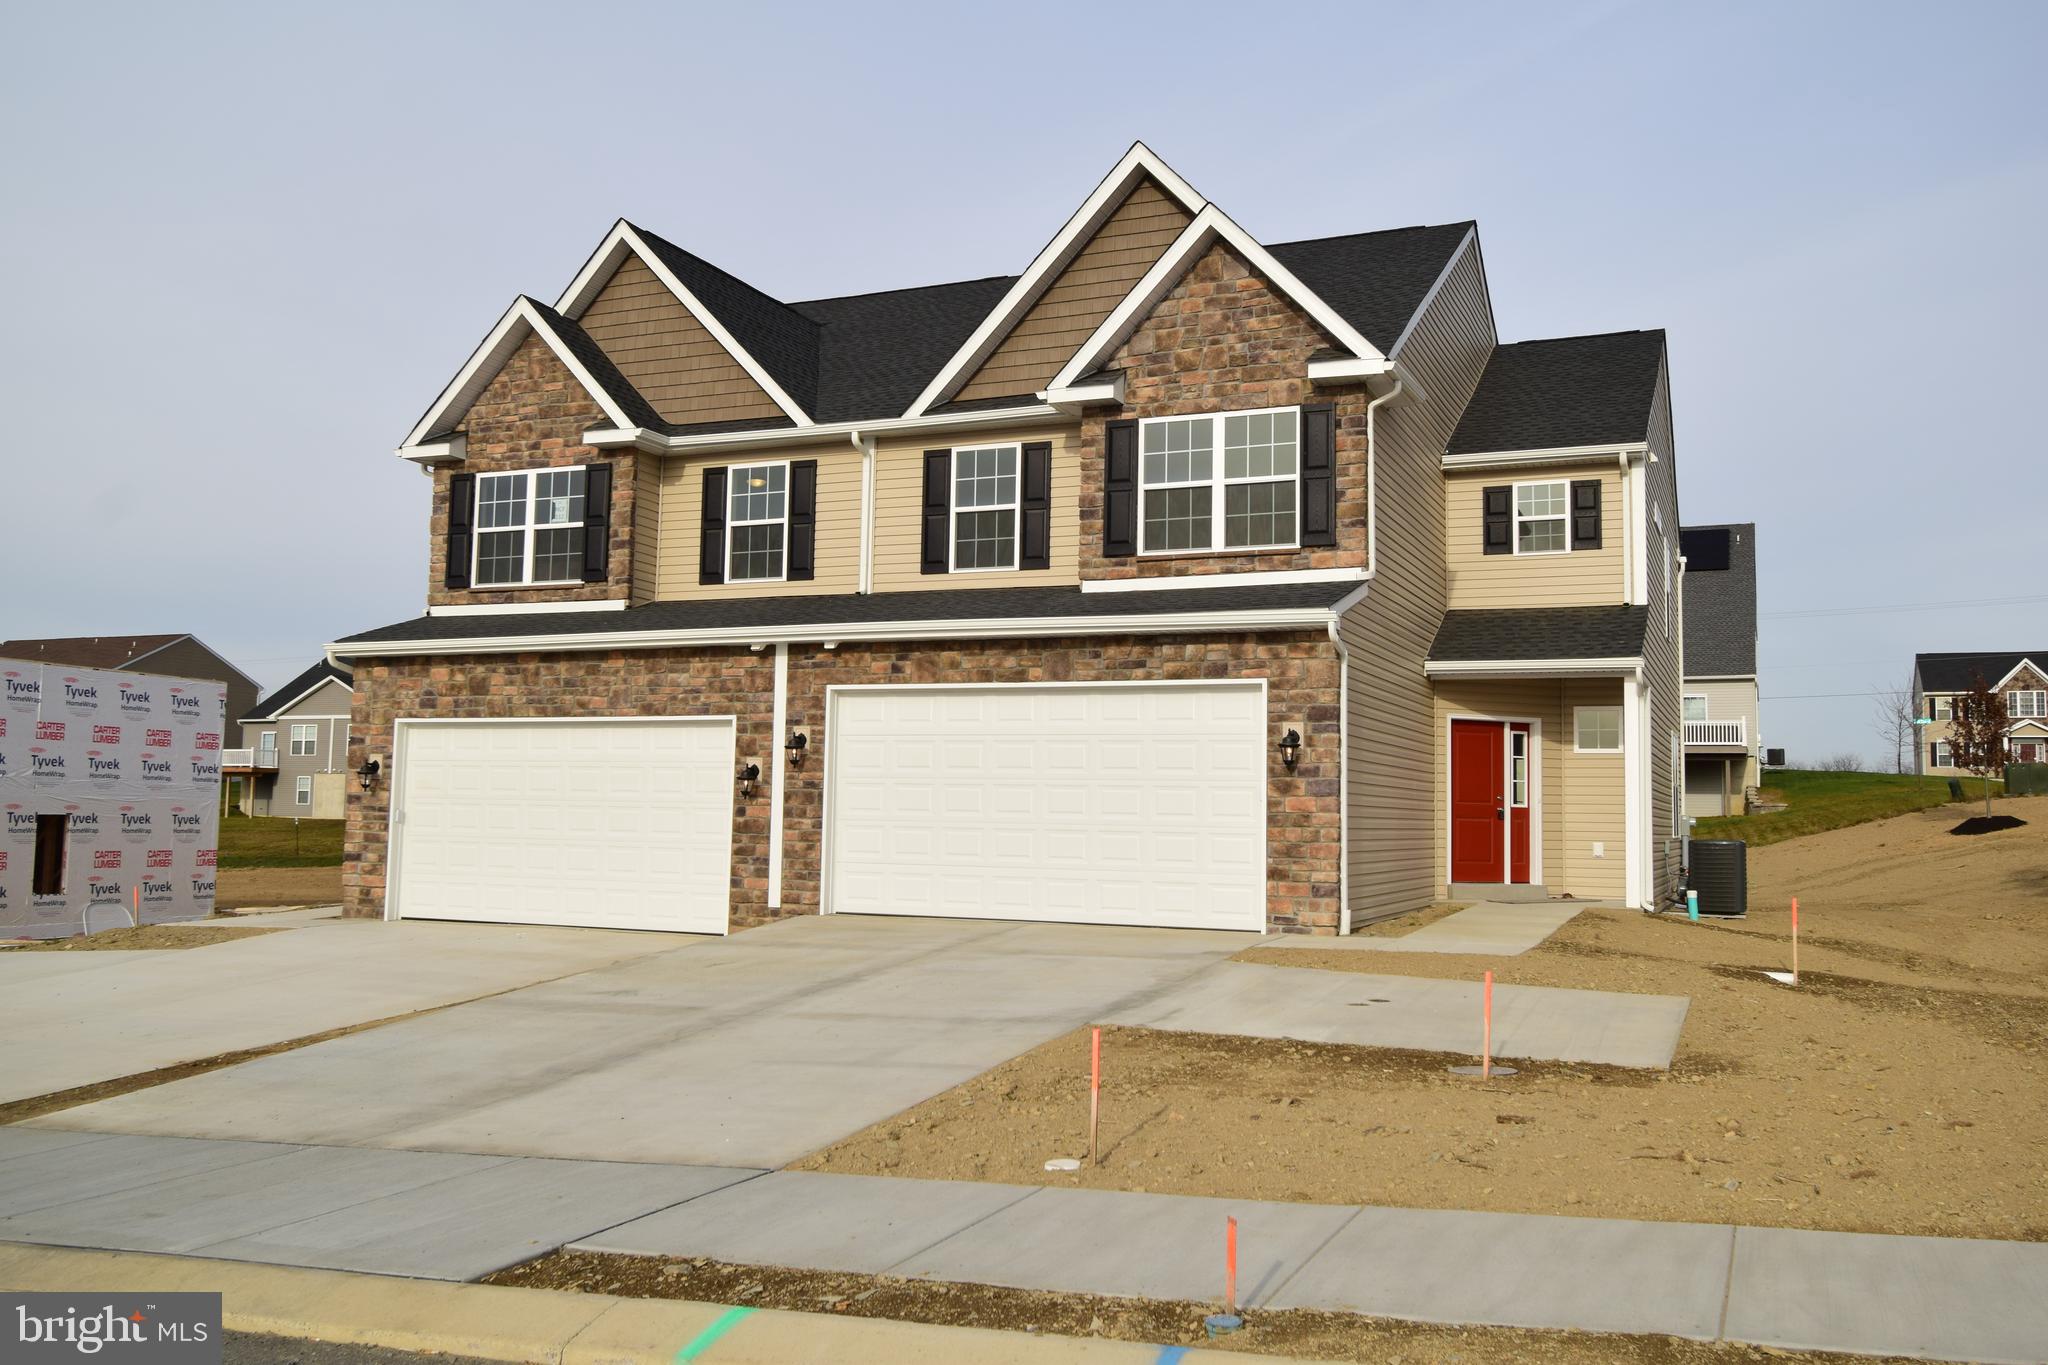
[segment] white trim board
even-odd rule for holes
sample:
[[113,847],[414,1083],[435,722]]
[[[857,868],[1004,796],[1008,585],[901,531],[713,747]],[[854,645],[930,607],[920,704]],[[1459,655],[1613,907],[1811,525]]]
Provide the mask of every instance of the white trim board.
[[244,717],[235,723],[246,725],[252,724],[276,723],[280,717],[311,695],[329,685],[338,685],[353,694],[352,682],[329,674],[317,681],[286,702],[264,713]]
[[1628,443],[1445,455],[1439,461],[1445,471],[1478,470],[1547,464],[1588,463],[1611,459],[1617,456],[1638,457],[1649,454],[1646,442]]
[[402,457],[435,463],[453,458],[448,442],[425,446],[419,444],[424,438],[466,413],[529,335],[539,335],[552,352],[617,427],[632,427],[632,420],[547,323],[528,296],[520,295],[500,318],[483,341],[406,436],[397,453]]
[[1432,678],[1525,678],[1534,679],[1621,675],[1633,677],[1639,675],[1643,662],[1638,656],[1612,658],[1562,659],[1553,660],[1429,661],[1424,664],[1425,676]]
[[635,427],[590,430],[583,433],[583,443],[601,449],[628,447],[655,454],[716,453],[770,448],[791,444],[813,445],[847,439],[856,443],[884,436],[1008,427],[1060,426],[1078,429],[1074,417],[1049,404],[1035,403],[1012,407],[937,414],[919,417],[862,420],[804,427],[787,427],[687,436],[670,435]]
[[1226,572],[1173,577],[1097,580],[1084,580],[1080,586],[1084,594],[1096,593],[1242,587],[1264,585],[1327,582],[1363,582],[1369,577],[1363,568],[1331,568],[1325,569]]
[[578,601],[550,601],[526,603],[497,603],[453,604],[429,606],[424,610],[427,616],[470,616],[544,614],[624,610],[630,605],[626,598]]
[[[1388,351],[1389,359],[1398,359],[1422,319],[1428,312],[1468,252],[1477,250],[1478,233],[1476,223],[1468,231],[1422,299],[1413,311],[1407,323]],[[1488,299],[1489,324],[1491,322],[1491,303]]]
[[2032,671],[2035,675],[2048,679],[2048,670],[2044,670],[2029,657],[2022,657],[2018,663],[2004,676],[1991,686],[1992,691],[2002,691],[2023,669]]

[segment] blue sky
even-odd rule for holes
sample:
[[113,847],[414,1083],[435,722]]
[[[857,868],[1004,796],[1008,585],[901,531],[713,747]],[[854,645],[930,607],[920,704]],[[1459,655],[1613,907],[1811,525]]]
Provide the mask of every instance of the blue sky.
[[[192,629],[268,684],[289,677],[335,636],[416,614],[424,594],[426,481],[389,452],[516,292],[555,295],[617,216],[633,217],[778,296],[796,299],[1018,271],[1134,137],[1144,139],[1256,235],[1271,241],[1477,217],[1503,340],[1660,325],[1670,330],[1684,519],[1760,523],[1766,737],[1800,755],[1876,750],[1865,692],[1905,677],[1914,650],[2048,646],[2037,378],[2048,369],[2040,237],[2048,212],[2048,106],[2032,63],[2048,37],[2048,6],[1855,4],[1025,7],[568,5],[24,6],[0,11],[12,71],[0,94],[0,264],[13,314],[0,336],[11,486],[0,516],[0,636]],[[1785,615],[2032,596],[2032,602],[1900,612]]]

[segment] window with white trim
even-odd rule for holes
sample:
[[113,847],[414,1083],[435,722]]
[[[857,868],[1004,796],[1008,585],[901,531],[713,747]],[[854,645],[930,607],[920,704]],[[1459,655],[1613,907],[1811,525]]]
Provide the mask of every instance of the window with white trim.
[[1299,409],[1287,408],[1143,420],[1140,424],[1140,552],[1148,554],[1291,548],[1298,546]]
[[313,778],[308,775],[303,775],[296,778],[295,785],[295,806],[310,806],[312,802]]
[[1935,741],[1930,744],[1930,765],[1934,767],[1953,767],[1953,752],[1950,744],[1945,741]]
[[1017,567],[1021,446],[1015,445],[957,448],[953,451],[952,571],[1009,569]]
[[2006,695],[2009,719],[2035,719],[2048,718],[2048,691],[2038,690],[2015,690]]
[[472,582],[478,586],[552,585],[581,581],[584,549],[585,467],[478,475],[476,491],[475,542]]
[[1702,694],[1685,694],[1683,698],[1683,720],[1690,722],[1699,722],[1708,720],[1708,698]]
[[258,747],[259,754],[265,756],[274,766],[277,750],[277,733],[273,730],[260,732]]
[[779,463],[731,467],[728,472],[728,526],[727,581],[782,581],[786,573],[788,463]]
[[1569,481],[1559,480],[1515,484],[1513,488],[1514,504],[1514,545],[1516,554],[1549,554],[1569,552]]
[[311,756],[317,753],[317,726],[313,724],[295,724],[290,725],[290,753],[294,756]]
[[1931,698],[1932,705],[1931,718],[1937,720],[1948,720],[1953,719],[1953,709],[1951,696],[1945,695],[1939,695]]
[[1510,732],[1511,757],[1510,762],[1510,805],[1515,808],[1526,808],[1529,804],[1529,731],[1516,729]]
[[1597,753],[1620,752],[1622,748],[1622,709],[1618,706],[1580,706],[1574,708],[1575,750],[1581,753]]

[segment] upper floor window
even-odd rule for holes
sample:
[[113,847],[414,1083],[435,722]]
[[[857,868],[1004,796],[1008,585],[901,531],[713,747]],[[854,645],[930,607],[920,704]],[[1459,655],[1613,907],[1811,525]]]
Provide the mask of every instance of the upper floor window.
[[1931,698],[1931,718],[1937,720],[1949,720],[1953,718],[1952,699],[1946,695],[1939,695]]
[[481,475],[477,478],[474,583],[479,586],[546,585],[581,581],[584,556],[586,471],[583,467]]
[[729,472],[728,581],[781,581],[786,575],[788,463],[732,467]]
[[1203,552],[1224,549],[1292,548],[1298,545],[1299,410],[1293,408],[1145,420],[1140,423],[1141,550],[1145,553]]
[[1567,552],[1570,547],[1568,521],[1569,481],[1558,480],[1532,483],[1521,483],[1514,486],[1515,553],[1520,554],[1544,554]]
[[1701,694],[1688,694],[1683,697],[1683,720],[1690,722],[1702,722],[1708,720],[1708,698]]
[[951,546],[953,571],[1016,568],[1017,562],[1020,445],[954,449]]
[[2038,690],[2016,690],[2007,694],[2008,717],[2012,719],[2035,719],[2048,718],[2048,691]]
[[317,727],[313,724],[295,724],[290,725],[290,753],[294,756],[311,756],[317,752]]

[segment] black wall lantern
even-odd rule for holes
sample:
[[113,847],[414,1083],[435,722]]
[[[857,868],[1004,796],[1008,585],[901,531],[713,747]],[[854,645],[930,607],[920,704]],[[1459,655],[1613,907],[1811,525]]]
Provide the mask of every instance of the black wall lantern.
[[372,791],[375,786],[381,770],[381,765],[377,759],[372,758],[365,761],[358,771],[361,789],[365,793]]
[[1286,770],[1291,773],[1295,770],[1299,760],[1302,747],[1302,740],[1297,730],[1290,728],[1279,741],[1277,746],[1280,758]]
[[755,793],[760,773],[759,764],[748,763],[741,766],[738,772],[738,788],[742,798],[751,798]]
[[792,768],[801,767],[808,742],[806,733],[792,730],[784,746],[787,764]]

